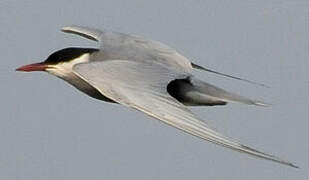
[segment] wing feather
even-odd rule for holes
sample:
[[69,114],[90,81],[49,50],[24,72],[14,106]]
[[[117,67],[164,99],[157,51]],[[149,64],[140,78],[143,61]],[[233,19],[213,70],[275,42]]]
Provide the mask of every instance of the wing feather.
[[80,26],[73,25],[71,26],[67,26],[62,28],[61,30],[62,32],[76,34],[91,40],[98,41],[100,41],[101,37],[101,36],[103,33],[102,31],[97,29],[91,28]]
[[183,56],[174,49],[160,42],[148,39],[135,35],[121,33],[110,31],[105,30],[103,31],[93,28],[86,27],[73,25],[73,26],[62,27],[62,31],[68,33],[76,34],[89,39],[97,41],[100,43],[100,52],[105,59],[125,59],[135,61],[141,61],[139,62],[148,61],[154,62],[164,65],[180,69],[184,69],[188,72],[192,71],[191,62],[187,58]]
[[77,74],[99,90],[102,94],[119,103],[136,109],[162,121],[165,123],[175,127],[193,135],[209,141],[232,149],[258,157],[294,167],[298,167],[291,163],[280,159],[274,156],[266,154],[241,144],[229,138],[228,138],[213,130],[204,122],[200,120],[188,109],[182,104],[168,94],[166,88],[167,84],[172,80],[178,78],[184,78],[190,75],[183,72],[178,72],[166,68],[158,64],[144,63],[122,60],[114,60],[110,61],[97,62],[86,64],[77,64],[74,68]]

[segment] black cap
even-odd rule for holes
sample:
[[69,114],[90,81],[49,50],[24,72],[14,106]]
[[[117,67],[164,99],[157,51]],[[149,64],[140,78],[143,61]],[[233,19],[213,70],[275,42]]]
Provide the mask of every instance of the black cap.
[[57,64],[60,62],[67,62],[79,57],[83,55],[83,54],[90,53],[90,54],[94,52],[98,51],[98,49],[92,48],[82,48],[74,47],[70,47],[68,48],[62,49],[58,51],[57,51],[52,54],[46,59],[44,63],[49,64]]

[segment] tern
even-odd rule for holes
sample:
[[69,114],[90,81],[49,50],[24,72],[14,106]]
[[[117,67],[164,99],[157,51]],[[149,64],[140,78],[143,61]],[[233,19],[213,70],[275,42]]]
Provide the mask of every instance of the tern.
[[160,42],[144,38],[139,36],[126,34],[110,31],[103,31],[98,29],[80,26],[68,26],[61,29],[63,32],[79,35],[88,39],[99,42],[99,48],[91,48],[71,47],[60,50],[52,54],[43,62],[23,66],[15,70],[20,71],[45,71],[66,81],[81,91],[94,98],[113,103],[117,103],[140,111],[167,124],[184,131],[185,132],[211,142],[234,150],[261,158],[297,168],[297,166],[289,162],[275,156],[267,154],[244,145],[213,130],[206,122],[201,120],[190,111],[186,106],[207,106],[224,105],[230,102],[238,102],[250,105],[267,106],[267,104],[260,101],[254,100],[229,92],[198,79],[193,74],[194,69],[203,70],[229,77],[251,82],[251,81],[214,71],[193,63],[188,59],[170,47]]

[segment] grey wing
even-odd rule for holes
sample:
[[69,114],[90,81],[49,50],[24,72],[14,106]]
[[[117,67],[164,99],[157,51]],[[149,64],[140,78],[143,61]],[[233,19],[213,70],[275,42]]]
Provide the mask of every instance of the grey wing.
[[139,36],[121,33],[109,31],[102,31],[97,29],[80,26],[69,26],[62,28],[63,32],[76,34],[86,38],[100,42],[101,46],[101,53],[103,53],[102,57],[106,59],[124,59],[143,62],[145,61],[152,62],[154,61],[170,68],[183,69],[188,72],[192,71],[192,67],[191,63],[187,58],[183,56],[174,49],[160,42],[144,38]]
[[102,46],[104,40],[104,56],[109,59],[155,59],[164,63],[171,65],[175,64],[185,68],[189,73],[193,68],[203,70],[223,76],[239,80],[258,85],[262,86],[267,87],[266,85],[248,80],[246,79],[233,76],[209,69],[193,63],[191,62],[185,57],[180,54],[174,49],[164,44],[157,41],[149,40],[139,36],[131,35],[120,33],[113,32],[103,31],[93,28],[86,27],[73,25],[73,26],[62,27],[62,31],[68,33],[76,34],[89,39],[101,42]]
[[267,154],[258,151],[243,145],[220,134],[209,128],[207,124],[195,117],[184,105],[180,103],[168,94],[166,88],[169,82],[175,79],[187,77],[189,74],[174,71],[158,64],[142,63],[124,60],[115,60],[111,61],[95,62],[87,64],[77,64],[74,68],[75,73],[88,82],[106,96],[111,99],[121,104],[134,108],[177,128],[193,135],[209,141],[238,151],[269,160],[294,167],[297,167],[289,162],[288,162]]

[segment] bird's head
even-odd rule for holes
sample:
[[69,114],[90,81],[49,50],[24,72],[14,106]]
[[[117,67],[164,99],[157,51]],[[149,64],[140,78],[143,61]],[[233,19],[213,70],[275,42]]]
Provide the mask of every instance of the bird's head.
[[90,48],[83,48],[72,47],[63,49],[60,50],[55,52],[48,57],[45,61],[22,66],[16,69],[18,71],[32,72],[33,71],[45,71],[62,78],[66,76],[72,72],[72,69],[74,65],[81,63],[85,63],[90,61],[90,58],[91,54],[98,51],[98,49]]

